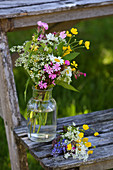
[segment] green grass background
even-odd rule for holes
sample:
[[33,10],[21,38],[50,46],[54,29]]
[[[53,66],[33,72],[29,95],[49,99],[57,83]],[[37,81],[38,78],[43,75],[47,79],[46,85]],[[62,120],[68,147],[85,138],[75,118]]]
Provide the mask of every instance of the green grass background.
[[[76,38],[79,39],[90,40],[91,44],[90,50],[82,49],[80,51],[80,55],[76,58],[79,65],[79,69],[83,72],[86,72],[87,76],[78,78],[78,80],[73,79],[73,86],[81,92],[77,93],[67,90],[60,87],[55,86],[53,93],[53,97],[56,99],[58,107],[58,117],[72,116],[79,114],[85,114],[93,111],[106,109],[113,108],[113,17],[105,17],[105,18],[82,21],[76,24],[76,28],[78,29],[79,33]],[[25,84],[27,77],[25,73],[22,68],[14,68],[14,73],[19,103],[21,113],[26,117],[26,104],[24,101],[24,97],[23,95]],[[1,148],[0,155],[0,170],[10,170],[11,168],[9,156],[8,152],[8,148],[5,134],[5,130],[3,125],[3,121],[0,117],[0,150]],[[14,45],[22,44],[26,40],[30,40],[34,30],[28,30],[24,31],[19,31],[8,33],[9,46],[11,47]],[[28,158],[29,166],[30,170],[42,169],[35,159],[28,153]],[[32,94],[31,90],[31,86],[29,86],[27,100],[28,101]]]

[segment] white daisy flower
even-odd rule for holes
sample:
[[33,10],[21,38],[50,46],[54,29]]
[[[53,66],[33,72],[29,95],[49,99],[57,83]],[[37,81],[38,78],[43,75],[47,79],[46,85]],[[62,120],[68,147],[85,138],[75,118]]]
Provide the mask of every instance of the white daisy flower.
[[64,60],[60,57],[54,57],[50,59],[52,60],[51,61],[54,63],[59,63],[61,66],[64,62]]

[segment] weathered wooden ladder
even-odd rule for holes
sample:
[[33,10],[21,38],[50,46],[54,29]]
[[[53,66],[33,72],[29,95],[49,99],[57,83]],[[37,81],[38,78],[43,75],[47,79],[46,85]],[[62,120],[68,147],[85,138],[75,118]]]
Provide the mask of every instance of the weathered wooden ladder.
[[12,68],[12,64],[11,57],[9,51],[7,37],[6,33],[13,30],[36,26],[37,21],[41,20],[42,21],[49,23],[51,31],[57,30],[58,31],[68,29],[72,26],[75,25],[76,21],[86,19],[110,15],[113,15],[113,0],[31,0],[33,1],[26,0],[22,1],[12,0],[0,0],[0,115],[4,120],[10,156],[12,170],[23,170],[28,168],[27,158],[25,148],[27,147],[31,153],[36,159],[40,161],[41,165],[46,169],[69,169],[92,170],[101,170],[106,169],[113,168],[113,109],[91,113],[86,115],[74,116],[74,117],[58,119],[58,131],[62,125],[67,125],[71,124],[74,119],[76,124],[80,126],[85,123],[87,123],[98,131],[101,126],[100,137],[93,140],[92,133],[88,136],[92,139],[97,147],[93,155],[85,163],[81,161],[69,159],[70,160],[66,160],[61,156],[58,157],[57,160],[51,157],[51,143],[41,144],[36,143],[29,140],[28,141],[26,124],[23,120],[21,115],[20,115],[18,102],[13,73]]

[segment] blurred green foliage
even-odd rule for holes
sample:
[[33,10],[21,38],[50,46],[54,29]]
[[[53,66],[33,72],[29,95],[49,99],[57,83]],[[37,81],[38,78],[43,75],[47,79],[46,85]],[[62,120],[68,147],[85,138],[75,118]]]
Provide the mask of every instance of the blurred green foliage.
[[[108,109],[113,107],[113,49],[113,17],[105,17],[107,18],[96,19],[84,21],[77,23],[76,27],[80,33],[77,35],[77,39],[89,40],[91,43],[91,47],[89,51],[85,49],[79,50],[80,54],[77,58],[77,63],[78,61],[80,71],[87,73],[87,77],[81,77],[76,80],[73,77],[73,85],[81,92],[77,93],[67,90],[60,87],[55,87],[53,93],[53,97],[56,99],[58,107],[58,117],[72,116],[78,114],[85,114],[92,111]],[[26,117],[26,104],[24,100],[24,92],[25,84],[27,80],[27,75],[22,68],[14,68],[14,73],[19,103],[21,113]],[[3,120],[0,119],[0,125],[1,123],[0,130],[1,137],[0,146],[1,150],[0,155],[0,164],[1,170],[10,170],[10,163],[8,153],[8,149],[3,124]],[[21,44],[26,40],[30,40],[34,30],[28,30],[26,31],[21,31],[8,33],[9,46],[17,45]],[[29,168],[35,170],[38,166],[38,169],[42,169],[32,156],[28,153]],[[27,97],[27,102],[32,95],[31,85],[29,85]]]

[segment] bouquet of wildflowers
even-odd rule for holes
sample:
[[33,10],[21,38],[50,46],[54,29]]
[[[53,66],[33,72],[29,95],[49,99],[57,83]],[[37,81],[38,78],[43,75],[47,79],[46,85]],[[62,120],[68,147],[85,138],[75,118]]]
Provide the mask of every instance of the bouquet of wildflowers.
[[[86,137],[84,137],[84,135],[85,131],[89,129],[89,126],[85,124],[84,124],[82,129],[78,129],[80,128],[75,126],[77,125],[73,122],[73,126],[67,126],[69,127],[64,126],[63,128],[63,132],[53,141],[52,146],[53,146],[52,153],[53,156],[56,157],[61,154],[63,154],[66,159],[69,157],[73,157],[71,158],[76,159],[78,158],[79,160],[83,159],[83,161],[87,161],[89,155],[93,153],[93,151],[92,149],[88,150],[88,148],[91,148],[92,146],[91,142],[87,141],[90,140]],[[99,134],[100,133],[96,132],[95,131],[94,136],[98,136]],[[94,149],[96,147],[94,146],[93,146]]]
[[86,73],[83,73],[78,70],[78,65],[74,59],[76,59],[74,58],[80,54],[76,51],[77,48],[86,47],[86,49],[89,49],[90,42],[88,41],[83,42],[83,40],[81,40],[77,41],[76,36],[78,32],[76,28],[72,28],[71,30],[66,32],[66,31],[50,33],[46,34],[45,31],[48,30],[48,24],[40,21],[39,21],[37,22],[38,26],[36,31],[32,37],[32,40],[28,41],[27,41],[21,46],[15,46],[11,48],[12,52],[16,51],[18,52],[20,56],[16,61],[16,66],[22,66],[27,72],[30,78],[33,82],[36,89],[40,89],[44,90],[53,87],[57,84],[62,86],[65,88],[72,90],[77,91],[74,87],[70,85],[70,84],[72,80],[72,74],[74,75],[76,79],[81,75],[87,76],[86,75]]

